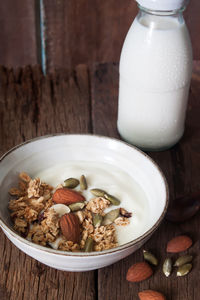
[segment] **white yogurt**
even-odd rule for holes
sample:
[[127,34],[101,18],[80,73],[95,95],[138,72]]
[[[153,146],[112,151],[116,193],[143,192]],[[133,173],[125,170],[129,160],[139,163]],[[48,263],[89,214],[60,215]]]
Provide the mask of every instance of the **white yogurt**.
[[192,69],[192,50],[189,35],[184,20],[173,16],[158,16],[147,14],[141,16],[137,16],[132,25],[125,40],[120,59],[120,79],[119,96],[118,119],[118,128],[119,132],[124,139],[144,149],[163,149],[171,146],[177,142],[183,134],[184,130],[185,113],[186,109]]
[[[120,199],[121,203],[120,206],[126,209],[127,211],[132,212],[132,216],[130,219],[130,224],[126,226],[116,226],[118,241],[120,245],[132,241],[144,233],[149,229],[150,218],[148,201],[143,190],[133,179],[130,175],[112,165],[103,163],[99,164],[94,162],[73,161],[62,164],[59,164],[45,170],[35,175],[36,177],[40,177],[42,181],[46,182],[54,186],[56,186],[61,183],[66,179],[70,177],[80,178],[83,173],[87,178],[88,188],[83,194],[87,200],[92,199],[93,197],[89,190],[93,188],[99,188],[104,190]],[[108,209],[113,209],[117,206],[112,206]],[[79,190],[78,186],[75,190]]]

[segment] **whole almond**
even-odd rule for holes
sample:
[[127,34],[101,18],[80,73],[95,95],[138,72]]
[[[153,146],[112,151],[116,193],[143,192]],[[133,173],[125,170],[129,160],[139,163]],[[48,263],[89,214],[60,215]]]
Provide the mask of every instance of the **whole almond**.
[[146,291],[139,292],[138,295],[140,300],[166,300],[166,297],[162,294],[156,291],[150,290],[144,290]]
[[71,241],[75,243],[78,243],[80,239],[80,228],[79,221],[78,217],[74,214],[73,213],[70,213],[63,215],[60,220],[60,225],[62,233],[67,240],[67,241]]
[[177,253],[182,252],[186,250],[191,247],[192,243],[192,242],[191,238],[185,235],[180,235],[170,240],[167,245],[167,252],[172,253]]
[[140,263],[136,263],[129,268],[126,277],[126,279],[131,282],[139,282],[144,280],[150,277],[153,273],[152,269],[148,263],[144,262],[138,262]]
[[85,201],[85,199],[79,192],[65,188],[58,188],[53,195],[53,201],[58,204],[58,203],[61,204],[69,205],[74,203],[79,202]]

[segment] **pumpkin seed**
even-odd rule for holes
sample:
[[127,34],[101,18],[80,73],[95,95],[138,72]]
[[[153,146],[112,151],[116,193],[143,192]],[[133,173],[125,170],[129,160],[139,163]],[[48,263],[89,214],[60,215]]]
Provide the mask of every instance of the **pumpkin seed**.
[[116,219],[117,219],[119,215],[120,209],[115,209],[110,211],[104,216],[103,220],[102,225],[107,225],[112,224],[115,220]]
[[86,177],[83,175],[81,175],[80,180],[80,186],[81,190],[87,190],[87,184]]
[[79,184],[79,180],[75,178],[69,178],[65,180],[64,183],[64,187],[72,189],[78,186]]
[[85,207],[85,203],[83,202],[78,202],[68,205],[71,210],[72,211],[76,211],[81,210]]
[[120,200],[113,196],[106,193],[105,192],[104,196],[107,200],[111,202],[111,204],[115,205],[116,206],[120,205]]
[[99,197],[105,197],[103,196],[107,193],[105,191],[97,188],[93,188],[95,189],[91,189],[90,191],[94,196]]
[[90,237],[88,237],[85,243],[84,252],[89,252],[93,251],[93,247],[94,243],[93,239]]
[[158,260],[151,252],[144,250],[143,249],[143,253],[144,259],[153,265],[157,266],[158,264]]
[[163,264],[163,268],[161,269],[163,269],[163,273],[164,273],[166,277],[170,276],[172,269],[172,262],[171,258],[166,258]]
[[103,217],[99,214],[94,214],[93,217],[93,224],[96,228],[97,227],[101,226],[102,220],[103,222]]
[[188,264],[190,263],[183,265],[178,268],[177,272],[177,276],[184,276],[188,274],[192,268],[192,264]]
[[175,267],[179,267],[183,265],[192,261],[193,257],[194,256],[188,255],[183,255],[185,256],[181,256],[175,261],[174,265]]

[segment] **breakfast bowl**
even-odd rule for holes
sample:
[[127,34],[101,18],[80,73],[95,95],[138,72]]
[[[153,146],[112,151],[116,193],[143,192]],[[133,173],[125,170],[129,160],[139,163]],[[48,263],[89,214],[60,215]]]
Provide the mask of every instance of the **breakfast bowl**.
[[[144,244],[151,236],[159,226],[166,213],[168,202],[168,187],[163,173],[153,160],[147,155],[138,149],[123,142],[116,139],[101,136],[76,134],[58,134],[54,135],[41,137],[28,141],[15,147],[6,153],[0,160],[0,225],[3,231],[13,244],[21,250],[38,261],[56,269],[68,271],[86,271],[101,268],[114,263],[134,252]],[[58,250],[50,244],[44,246],[39,243],[35,243],[26,237],[21,236],[14,228],[9,208],[8,209],[10,199],[9,190],[18,185],[18,177],[21,172],[26,172],[32,178],[39,178],[43,181],[55,186],[61,183],[68,177],[80,177],[83,173],[87,181],[88,187],[87,191],[80,192],[86,197],[90,197],[90,190],[96,188],[105,190],[119,199],[120,199],[120,207],[129,211],[130,220],[128,226],[119,226],[115,225],[118,242],[115,247],[106,249],[100,249],[98,248],[94,251],[70,251]]]

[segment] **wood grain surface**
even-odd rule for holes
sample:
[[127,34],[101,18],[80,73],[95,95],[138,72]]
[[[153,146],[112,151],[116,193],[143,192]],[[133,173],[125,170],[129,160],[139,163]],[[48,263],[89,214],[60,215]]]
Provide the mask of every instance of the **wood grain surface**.
[[36,8],[37,6],[35,2],[36,0],[31,1],[21,0],[8,0],[4,1],[0,1],[0,64],[4,65],[8,67],[14,67],[23,66],[29,64],[33,64],[40,63],[40,46],[37,39],[36,26],[37,12]]
[[66,0],[53,1],[43,0],[45,20],[45,26],[44,30],[45,36],[45,49],[47,62],[46,63],[48,72],[54,69],[54,68],[71,67],[80,63],[91,64],[96,61],[102,62],[105,61],[118,61],[124,37],[136,13],[136,3],[133,1],[121,1],[112,0],[108,1],[90,0],[72,0],[64,1]]
[[[158,256],[160,262],[158,267],[154,269],[154,275],[150,279],[138,284],[130,283],[125,280],[126,273],[131,264],[142,260],[142,249],[117,263],[102,269],[83,273],[77,273],[58,271],[42,264],[22,253],[0,231],[0,300],[42,299],[53,300],[57,299],[78,300],[127,300],[138,299],[137,295],[138,291],[151,288],[162,292],[167,296],[167,300],[199,300],[199,290],[198,285],[200,265],[200,245],[199,241],[200,213],[187,222],[177,224],[171,223],[165,220],[152,237],[143,248],[150,250]],[[118,64],[95,64],[90,77],[86,65],[80,65],[72,72],[64,71],[60,73],[56,71],[44,78],[39,66],[14,70],[0,67],[0,151],[1,155],[10,148],[24,141],[34,137],[51,133],[63,132],[68,133],[94,133],[119,138],[116,128],[118,85]],[[170,202],[176,197],[200,189],[200,125],[199,120],[200,106],[199,102],[200,92],[200,63],[195,63],[190,95],[185,135],[179,144],[167,151],[148,153],[161,167],[168,181],[170,189]],[[189,275],[181,278],[176,278],[175,270],[168,279],[162,274],[161,266],[166,254],[165,250],[167,241],[176,235],[184,233],[189,234],[195,243],[188,252],[194,256],[193,269]],[[175,259],[178,255],[169,255]]]

